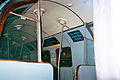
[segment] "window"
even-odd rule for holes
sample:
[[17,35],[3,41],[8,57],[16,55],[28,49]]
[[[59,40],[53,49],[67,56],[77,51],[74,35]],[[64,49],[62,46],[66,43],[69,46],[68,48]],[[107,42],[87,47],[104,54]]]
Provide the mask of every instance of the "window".
[[[63,67],[71,67],[72,65],[72,59],[71,48],[69,47],[65,47],[63,48],[62,49],[61,57],[60,60],[61,58],[60,62],[60,66]],[[59,53],[59,49],[60,48],[56,49],[57,58],[57,62],[56,62],[58,66],[58,61]]]
[[34,51],[35,49],[29,44],[26,45],[26,46],[30,51]]
[[[6,22],[5,20],[4,26],[6,26],[13,22],[14,20],[19,18],[19,17],[12,14],[9,14],[7,17]],[[14,12],[20,14],[21,14],[29,7],[23,7],[25,8],[16,9],[11,12]]]
[[33,45],[37,50],[37,40],[34,41],[30,43]]

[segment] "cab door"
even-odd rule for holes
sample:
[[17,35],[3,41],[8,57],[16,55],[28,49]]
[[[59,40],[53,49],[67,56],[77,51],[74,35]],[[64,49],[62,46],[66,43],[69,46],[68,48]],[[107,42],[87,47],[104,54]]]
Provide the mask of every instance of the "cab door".
[[51,62],[50,55],[50,51],[48,50],[44,51],[43,51],[41,55],[43,63],[44,62],[52,63]]
[[[60,61],[60,80],[73,80],[73,76],[72,63],[72,57],[71,48],[69,47],[63,47],[62,49]],[[56,50],[57,57],[55,58],[57,58],[56,63],[57,66],[58,64],[59,50],[59,48],[57,49]]]

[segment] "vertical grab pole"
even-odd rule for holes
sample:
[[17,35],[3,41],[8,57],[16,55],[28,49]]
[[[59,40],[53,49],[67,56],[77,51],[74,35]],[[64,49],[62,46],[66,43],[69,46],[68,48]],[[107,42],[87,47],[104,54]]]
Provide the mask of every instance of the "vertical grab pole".
[[86,21],[84,24],[84,66],[86,63]]
[[[9,42],[9,37],[7,35],[7,40],[8,48],[8,59],[10,59],[10,52],[9,51],[10,51],[9,47],[10,49]],[[8,35],[8,30],[7,33]]]
[[17,49],[17,45],[16,43],[16,47],[14,55],[14,59],[16,59],[16,55]]
[[[42,44],[41,37],[42,37],[41,32],[41,26],[39,22],[37,24],[37,41],[38,53],[38,62],[42,62],[41,57],[42,48],[40,47],[42,47],[41,44]],[[40,22],[40,0],[38,0],[38,19]]]
[[9,47],[10,49],[9,42],[9,38],[7,38],[8,43],[8,59],[10,59],[10,52],[9,51],[10,51]]
[[23,45],[23,41],[21,45],[20,55],[20,59],[23,59],[22,56]]
[[63,38],[63,34],[64,24],[61,31],[60,41],[60,45],[59,52],[58,65],[58,80],[60,80],[60,60],[62,49],[62,44]]

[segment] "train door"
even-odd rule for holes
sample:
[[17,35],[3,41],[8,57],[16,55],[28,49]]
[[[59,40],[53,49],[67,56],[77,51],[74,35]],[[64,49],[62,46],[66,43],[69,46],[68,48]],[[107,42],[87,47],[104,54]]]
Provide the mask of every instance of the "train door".
[[44,51],[43,51],[41,55],[43,63],[44,62],[52,63],[51,62],[50,55],[50,51],[48,50]]
[[[73,77],[72,72],[73,74],[72,69],[72,57],[71,48],[69,47],[63,47],[62,49],[60,61],[60,80],[73,80]],[[58,65],[59,49],[58,47],[56,50],[56,65]]]
[[[49,50],[46,50],[42,51],[41,57],[43,62],[47,62],[52,64],[52,60],[50,55],[50,51]],[[57,80],[58,76],[57,78],[57,72],[58,74],[57,70],[58,71],[56,67],[54,66],[53,65],[54,69],[54,80]]]

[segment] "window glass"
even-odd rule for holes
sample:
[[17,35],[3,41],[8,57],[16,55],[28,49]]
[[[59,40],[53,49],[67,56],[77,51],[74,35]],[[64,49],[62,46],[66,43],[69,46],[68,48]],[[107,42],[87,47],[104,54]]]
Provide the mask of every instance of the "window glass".
[[33,45],[37,50],[37,40],[34,41],[30,43]]
[[[22,60],[27,61],[31,61],[30,53],[28,49],[27,50],[25,46],[23,46],[22,53]],[[37,59],[32,60],[35,61]],[[32,57],[37,57],[35,56],[34,56]]]
[[35,49],[29,44],[26,45],[26,46],[30,51],[34,51]]
[[[29,61],[37,61],[37,53],[36,48],[37,50],[36,37],[36,33],[34,32],[36,29],[36,22],[34,22],[30,20],[26,19],[27,20],[20,19],[22,18],[15,15],[13,15],[9,13],[7,17],[3,26],[2,33],[0,37],[0,59],[18,60]],[[11,11],[19,14],[24,14],[28,8],[29,9],[31,6],[32,5],[24,6],[25,5],[21,6]],[[4,11],[1,11],[0,19],[0,21],[3,16],[4,13],[5,15]]]

